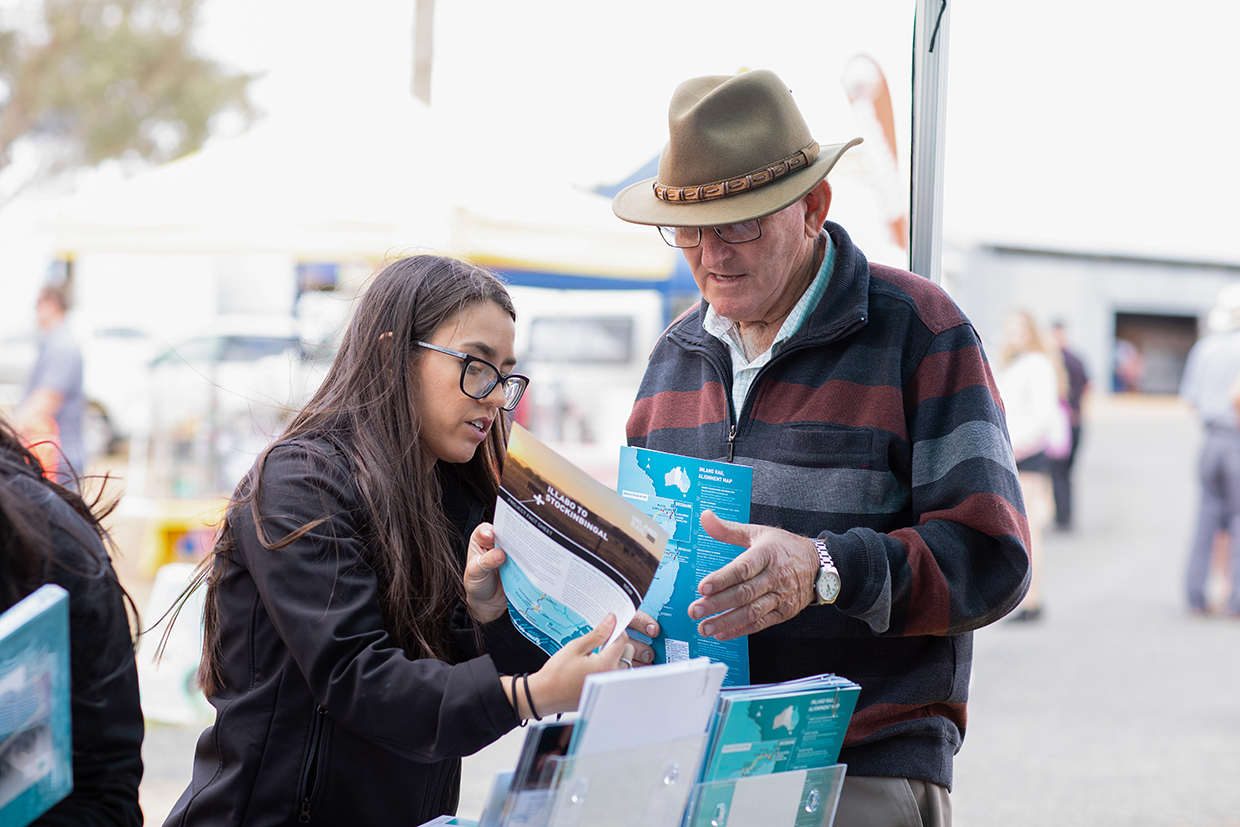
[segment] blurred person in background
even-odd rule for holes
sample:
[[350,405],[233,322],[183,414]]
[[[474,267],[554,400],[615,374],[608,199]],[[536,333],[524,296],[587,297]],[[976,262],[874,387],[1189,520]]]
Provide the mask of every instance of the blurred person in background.
[[44,584],[55,583],[69,594],[71,708],[73,788],[70,794],[33,822],[37,825],[72,825],[108,827],[143,824],[138,792],[143,770],[141,755],[144,728],[130,620],[131,601],[119,582],[107,552],[107,534],[98,521],[111,509],[91,509],[76,491],[48,480],[38,459],[26,448],[11,425],[0,418],[0,611],[5,610]]
[[1054,516],[1051,474],[1053,455],[1067,456],[1069,435],[1067,415],[1060,403],[1061,396],[1066,396],[1066,378],[1055,347],[1049,345],[1028,310],[1016,309],[1005,315],[1004,342],[995,379],[1004,407],[1007,426],[1018,469],[1030,534],[1031,582],[1026,596],[1009,620],[1019,622],[1037,621],[1044,611],[1041,578],[1044,533]]
[[57,286],[47,286],[41,289],[36,302],[36,317],[40,335],[36,360],[24,386],[23,397],[14,414],[15,425],[24,442],[37,454],[50,477],[70,487],[76,486],[78,474],[84,473],[86,460],[82,429],[85,400],[83,388],[83,358],[81,349],[65,321],[68,304],[65,288]]
[[953,758],[964,735],[973,631],[1000,619],[1018,603],[1027,583],[1026,531],[1016,470],[986,357],[971,322],[937,285],[906,271],[869,262],[841,225],[826,220],[833,196],[827,174],[854,141],[819,146],[785,84],[770,70],[689,79],[676,88],[668,112],[670,139],[661,155],[657,178],[632,185],[616,195],[612,209],[622,220],[649,225],[684,255],[703,298],[662,335],[652,353],[626,429],[631,446],[753,466],[752,524],[730,523],[705,512],[700,521],[713,538],[745,550],[702,580],[689,612],[702,636],[725,640],[747,634],[752,681],[774,682],[831,672],[854,680],[862,689],[839,757],[848,767],[834,822],[837,827],[950,825]]
[[1186,574],[1186,589],[1189,611],[1204,615],[1209,609],[1206,591],[1216,537],[1221,532],[1226,533],[1230,547],[1229,588],[1222,612],[1240,618],[1240,421],[1237,414],[1237,404],[1240,399],[1240,283],[1223,288],[1208,318],[1207,333],[1190,349],[1181,382],[1180,396],[1194,408],[1205,430],[1198,461],[1200,499],[1196,531],[1191,543]]
[[1144,361],[1139,349],[1133,342],[1121,338],[1117,338],[1114,345],[1113,362],[1113,390],[1118,393],[1140,393],[1144,374]]
[[1070,430],[1070,443],[1066,457],[1052,458],[1051,468],[1055,513],[1055,527],[1063,531],[1071,531],[1073,524],[1073,505],[1072,474],[1079,448],[1082,431],[1082,400],[1089,387],[1088,375],[1083,362],[1075,352],[1069,348],[1065,322],[1057,321],[1052,325],[1052,333],[1066,376],[1067,383],[1066,396],[1060,403],[1066,405]]
[[[192,779],[165,824],[420,824],[458,807],[462,756],[474,753],[528,719],[576,709],[585,675],[653,659],[653,651],[622,636],[597,652],[614,628],[614,615],[549,658],[512,626],[497,568],[505,560],[490,525],[509,433],[505,415],[517,406],[529,381],[514,369],[515,310],[505,288],[492,273],[451,257],[419,256],[393,262],[375,277],[360,300],[328,374],[314,396],[259,458],[235,493],[211,557],[205,560],[197,582],[206,582],[205,637],[198,679],[217,715],[197,743]],[[653,619],[639,614],[635,629],[657,634]]]

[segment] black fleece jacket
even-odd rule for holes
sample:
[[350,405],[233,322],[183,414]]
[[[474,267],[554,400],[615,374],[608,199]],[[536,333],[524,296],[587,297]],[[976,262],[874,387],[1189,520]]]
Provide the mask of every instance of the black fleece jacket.
[[[456,651],[451,662],[410,658],[390,639],[379,607],[379,581],[369,561],[370,519],[346,457],[328,440],[302,440],[274,448],[264,468],[259,505],[268,537],[278,538],[327,514],[329,519],[281,550],[268,550],[259,543],[249,505],[231,510],[228,529],[234,544],[218,588],[219,625],[226,689],[210,697],[217,719],[198,741],[192,781],[166,821],[166,825],[418,824],[457,808],[461,758],[492,742],[519,723],[499,681],[499,672],[536,670],[546,656],[518,634],[505,617],[477,631],[459,609],[452,625]],[[454,483],[455,473],[442,473],[445,508],[460,532],[462,560],[468,534],[485,515],[485,506]]]

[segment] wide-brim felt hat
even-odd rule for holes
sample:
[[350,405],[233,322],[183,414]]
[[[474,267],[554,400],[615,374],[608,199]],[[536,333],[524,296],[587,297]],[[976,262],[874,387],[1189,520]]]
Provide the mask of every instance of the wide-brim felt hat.
[[861,142],[861,138],[822,147],[815,141],[786,84],[770,70],[756,70],[732,76],[709,76],[690,79],[677,86],[669,107],[669,140],[660,157],[658,175],[625,188],[613,198],[613,211],[620,219],[637,224],[672,226],[712,226],[742,222],[776,213],[799,200],[822,181],[847,149]]

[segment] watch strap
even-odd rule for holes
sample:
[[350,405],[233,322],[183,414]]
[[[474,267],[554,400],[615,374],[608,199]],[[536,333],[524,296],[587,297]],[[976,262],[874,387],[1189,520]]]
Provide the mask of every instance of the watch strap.
[[818,554],[821,569],[825,568],[834,569],[835,566],[825,541],[819,538],[811,538]]
[[820,565],[813,584],[813,605],[827,605],[826,601],[823,600],[819,588],[819,582],[825,573],[829,572],[833,573],[838,581],[838,570],[833,561],[825,541],[819,538],[811,538],[818,555]]

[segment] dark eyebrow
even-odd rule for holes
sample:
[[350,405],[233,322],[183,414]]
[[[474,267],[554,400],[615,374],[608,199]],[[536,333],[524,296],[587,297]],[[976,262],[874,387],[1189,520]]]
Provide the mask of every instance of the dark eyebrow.
[[495,359],[495,351],[487,344],[483,342],[465,342],[458,345],[462,350],[473,351],[479,354],[489,360]]
[[[471,350],[479,354],[488,361],[494,363],[497,358],[496,351],[490,346],[483,342],[466,342],[461,345],[462,350],[470,351]],[[513,358],[509,364],[516,364],[516,360]],[[501,366],[506,363],[500,363]]]

